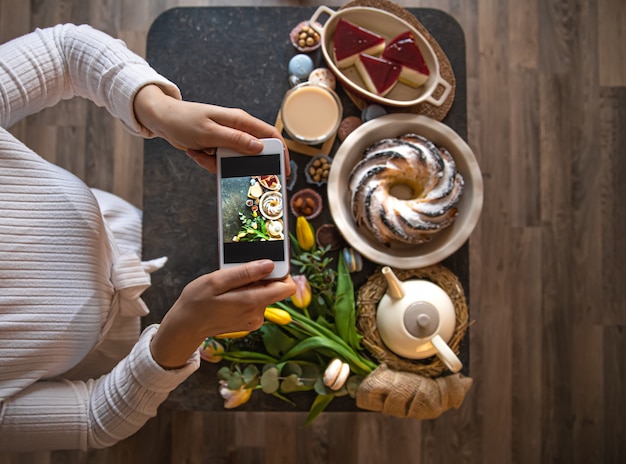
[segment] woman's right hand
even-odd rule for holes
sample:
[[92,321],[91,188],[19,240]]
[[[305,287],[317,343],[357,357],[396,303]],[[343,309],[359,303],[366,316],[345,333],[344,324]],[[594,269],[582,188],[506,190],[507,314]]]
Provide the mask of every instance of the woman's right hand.
[[263,324],[265,307],[295,294],[295,285],[290,276],[280,280],[262,280],[273,271],[274,263],[268,260],[259,260],[236,267],[220,270],[201,276],[187,285],[183,290],[179,298],[165,316],[151,343],[151,352],[156,362],[164,368],[175,368],[183,366],[206,338],[223,333],[256,330]]

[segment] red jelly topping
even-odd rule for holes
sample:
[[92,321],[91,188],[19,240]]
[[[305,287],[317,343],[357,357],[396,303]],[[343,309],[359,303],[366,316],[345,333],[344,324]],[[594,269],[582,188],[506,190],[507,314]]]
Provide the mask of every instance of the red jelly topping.
[[369,55],[361,54],[359,58],[365,70],[368,74],[378,93],[382,94],[396,83],[401,73],[401,67],[387,60],[375,57]]
[[400,64],[416,70],[425,75],[429,75],[429,71],[423,56],[416,43],[411,31],[406,31],[391,40],[382,53],[382,57],[386,59]]
[[372,32],[358,26],[340,17],[336,27],[333,38],[335,55],[336,59],[340,61],[346,58],[367,50],[369,48],[384,42],[384,38]]

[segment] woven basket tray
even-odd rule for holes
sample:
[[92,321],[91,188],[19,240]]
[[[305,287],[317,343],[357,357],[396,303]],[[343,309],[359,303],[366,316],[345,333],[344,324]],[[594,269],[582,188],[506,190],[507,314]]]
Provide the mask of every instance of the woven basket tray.
[[[387,348],[380,337],[376,323],[376,312],[379,301],[387,290],[387,282],[379,267],[358,291],[356,304],[357,312],[357,328],[363,336],[363,343],[377,360],[395,370],[417,373],[426,377],[436,377],[446,372],[448,367],[436,356],[422,360],[412,360],[398,356]],[[450,297],[454,305],[456,314],[456,323],[455,330],[448,344],[455,353],[459,354],[459,346],[469,326],[469,313],[463,288],[458,279],[453,273],[441,264],[436,264],[428,267],[417,269],[393,269],[394,273],[401,281],[414,278],[428,280],[440,286]]]

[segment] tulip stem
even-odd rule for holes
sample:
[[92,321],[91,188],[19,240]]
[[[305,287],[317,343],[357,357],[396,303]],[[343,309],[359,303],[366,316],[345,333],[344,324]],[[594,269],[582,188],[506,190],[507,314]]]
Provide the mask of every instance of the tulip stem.
[[276,304],[291,314],[296,326],[298,326],[312,335],[324,337],[341,346],[343,352],[350,357],[349,361],[363,373],[368,373],[374,370],[378,366],[361,355],[348,345],[346,341],[330,330],[310,319],[302,316],[304,315],[296,311],[280,301]]

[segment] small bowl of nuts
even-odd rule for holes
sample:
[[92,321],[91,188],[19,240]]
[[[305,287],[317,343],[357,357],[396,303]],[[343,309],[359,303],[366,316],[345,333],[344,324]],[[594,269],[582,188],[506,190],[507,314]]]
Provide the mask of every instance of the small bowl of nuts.
[[[320,47],[321,43],[321,39],[320,34],[311,27],[309,21],[303,21],[296,26],[290,33],[290,39],[292,44],[298,51],[306,53],[313,51]],[[322,28],[322,24],[316,23],[316,26],[320,29]]]
[[291,211],[294,216],[304,216],[307,220],[311,220],[319,215],[322,209],[322,199],[321,195],[312,189],[305,188],[292,195],[290,202]]
[[308,183],[320,186],[327,183],[330,169],[331,168],[332,160],[329,156],[323,155],[316,155],[308,162],[305,168],[305,176]]

